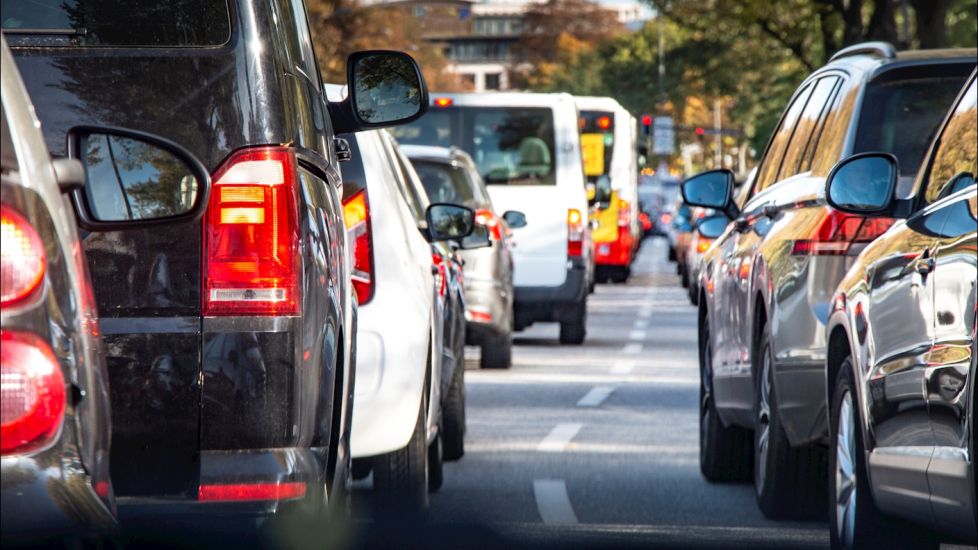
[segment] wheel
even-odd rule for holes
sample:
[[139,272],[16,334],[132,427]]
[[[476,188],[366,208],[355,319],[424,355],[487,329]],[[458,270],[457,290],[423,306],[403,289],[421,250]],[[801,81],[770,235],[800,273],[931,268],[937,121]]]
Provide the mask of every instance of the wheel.
[[421,400],[415,428],[407,445],[403,448],[374,458],[372,466],[374,477],[374,492],[377,506],[382,515],[389,515],[389,519],[396,519],[403,514],[424,515],[429,506],[429,466],[427,435],[427,397]]
[[566,322],[562,321],[560,325],[559,342],[562,344],[579,345],[584,342],[586,335],[586,300],[575,306],[575,311],[572,320]]
[[443,458],[450,461],[459,460],[464,454],[464,438],[466,430],[465,397],[464,368],[457,368],[455,372],[442,406],[442,429],[440,433],[443,450]]
[[699,294],[698,290],[697,285],[693,284],[689,284],[687,288],[687,294],[691,305],[696,306],[698,305]]
[[428,493],[436,493],[442,487],[444,478],[443,474],[444,458],[441,432],[439,429],[439,435],[436,436],[433,442],[429,445],[427,457],[428,461]]
[[688,275],[687,269],[683,269],[681,275],[681,284],[683,288],[689,288],[690,284],[690,279]]
[[668,253],[668,261],[675,261],[676,259],[676,252],[675,247],[671,246],[669,246]]
[[868,480],[859,405],[854,392],[854,382],[851,359],[847,358],[842,365],[836,382],[831,411],[828,488],[830,539],[832,549],[870,548],[909,548],[920,549],[940,547],[940,541],[932,534],[907,522],[886,516],[876,507]]
[[792,448],[780,420],[777,396],[773,382],[773,354],[769,334],[765,331],[755,355],[756,391],[754,439],[754,485],[758,506],[765,515],[772,519],[804,519],[817,517],[824,509],[822,504],[824,495],[825,453],[815,446]]
[[511,367],[512,349],[512,343],[511,334],[487,336],[481,347],[480,367],[484,369],[507,369]]
[[710,482],[729,482],[749,480],[751,472],[751,431],[735,426],[724,426],[717,413],[713,399],[712,382],[712,345],[710,339],[708,319],[704,319],[700,326],[700,413],[699,417],[700,453],[700,467],[702,475]]
[[609,277],[609,280],[614,283],[625,283],[630,276],[631,272],[630,266],[623,266],[614,269]]

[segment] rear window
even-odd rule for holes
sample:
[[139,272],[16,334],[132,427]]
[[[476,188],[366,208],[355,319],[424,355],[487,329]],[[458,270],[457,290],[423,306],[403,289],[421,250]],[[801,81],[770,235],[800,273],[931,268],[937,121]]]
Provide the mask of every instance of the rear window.
[[893,153],[899,161],[901,176],[912,177],[916,175],[922,160],[940,124],[963,85],[967,74],[957,76],[905,79],[873,83],[868,86],[862,106],[855,144],[854,153],[876,151]]
[[413,161],[413,165],[421,180],[430,202],[443,202],[463,205],[472,208],[479,208],[472,184],[469,180],[463,169],[443,163],[423,161]]
[[454,107],[450,108],[433,108],[415,123],[391,129],[400,143],[445,146],[457,146],[471,155],[486,185],[555,185],[555,146],[553,112],[547,108],[480,107]]
[[614,144],[614,113],[606,111],[580,111],[579,116],[579,123],[581,135],[581,146],[585,172],[588,182],[595,183],[600,176],[609,174]]
[[229,11],[225,0],[170,0],[166,2],[149,0],[0,0],[0,22],[4,31],[13,36],[20,34],[46,36],[45,45],[84,46],[127,46],[160,47],[215,46],[228,42],[231,32]]

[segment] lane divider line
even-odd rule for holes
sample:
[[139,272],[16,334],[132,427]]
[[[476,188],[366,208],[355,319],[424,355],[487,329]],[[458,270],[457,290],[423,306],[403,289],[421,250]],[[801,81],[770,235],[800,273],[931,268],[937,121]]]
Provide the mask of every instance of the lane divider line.
[[537,447],[537,451],[544,452],[558,452],[563,451],[577,434],[582,427],[582,423],[562,423],[556,425],[544,439],[540,441]]
[[577,407],[598,407],[617,389],[613,386],[598,386],[593,388],[577,402]]
[[631,340],[644,341],[646,337],[646,330],[632,330],[629,334],[629,339]]
[[638,319],[633,323],[633,328],[637,330],[642,329],[646,329],[648,325],[648,320],[644,319]]
[[652,314],[652,311],[647,309],[642,309],[644,310],[639,311],[638,316],[642,319],[647,319],[651,318]]
[[624,355],[635,355],[639,354],[642,350],[642,343],[631,343],[624,346],[623,351]]
[[539,514],[544,524],[578,524],[578,519],[569,500],[565,481],[557,479],[539,479],[534,481],[534,494]]
[[631,373],[634,368],[634,362],[630,361],[619,361],[613,365],[610,369],[610,374],[622,375],[626,375]]

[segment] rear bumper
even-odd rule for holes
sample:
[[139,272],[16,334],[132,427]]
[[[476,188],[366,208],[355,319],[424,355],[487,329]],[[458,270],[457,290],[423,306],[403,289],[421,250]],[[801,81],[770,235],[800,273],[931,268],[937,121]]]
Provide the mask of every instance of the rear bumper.
[[469,278],[465,279],[465,293],[466,343],[470,345],[479,345],[487,337],[498,336],[509,333],[511,329],[511,315],[508,301],[510,294],[494,281],[486,281]]
[[627,228],[619,228],[617,239],[606,242],[595,242],[595,262],[596,266],[626,266],[630,265],[632,261],[633,249],[630,237]]
[[569,261],[569,266],[564,283],[558,286],[546,287],[539,286],[531,287],[515,287],[514,313],[517,327],[525,326],[535,322],[559,322],[565,320],[570,321],[576,307],[586,299],[588,288],[587,266],[582,258],[576,258]]

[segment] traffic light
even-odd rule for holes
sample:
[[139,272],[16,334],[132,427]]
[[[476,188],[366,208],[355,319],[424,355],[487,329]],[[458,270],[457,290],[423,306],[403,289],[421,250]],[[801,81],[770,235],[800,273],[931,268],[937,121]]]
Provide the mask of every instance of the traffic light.
[[650,114],[644,114],[641,117],[642,133],[645,137],[651,134],[653,119]]
[[706,132],[704,127],[695,127],[694,132],[697,138],[701,143],[704,141],[705,135]]

